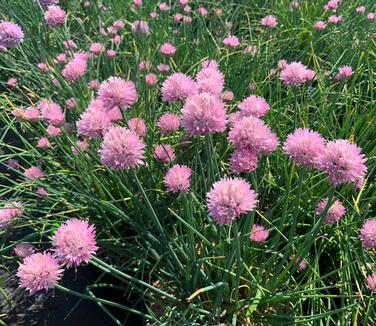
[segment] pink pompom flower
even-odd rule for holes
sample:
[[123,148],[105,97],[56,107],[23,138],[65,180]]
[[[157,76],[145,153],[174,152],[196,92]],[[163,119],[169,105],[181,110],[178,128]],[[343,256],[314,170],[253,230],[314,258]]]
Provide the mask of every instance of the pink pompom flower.
[[145,80],[148,87],[152,87],[153,86],[157,83],[158,79],[156,75],[154,73],[150,73],[145,76]]
[[294,85],[292,86],[303,84],[307,82],[312,80],[315,76],[315,72],[314,71],[307,68],[306,66],[299,62],[293,62],[291,63],[286,65],[286,66],[282,71],[280,77],[280,78],[285,85]]
[[170,43],[166,42],[168,43],[164,43],[160,48],[160,51],[163,55],[167,57],[171,57],[175,54],[176,50],[175,46]]
[[81,79],[85,74],[87,71],[87,62],[86,60],[78,59],[79,58],[69,61],[61,72],[62,75],[68,83],[72,83],[77,81]]
[[22,215],[23,213],[23,205],[22,203],[18,201],[14,201],[7,204],[0,208],[0,229],[5,229],[7,228],[13,223],[15,218]]
[[65,116],[63,111],[59,104],[52,102],[54,101],[48,100],[44,100],[39,103],[37,107],[40,111],[43,118],[45,120],[50,124],[54,126],[60,126],[64,124]]
[[227,122],[227,116],[224,103],[215,96],[208,93],[202,93],[193,96],[188,99],[182,110],[183,115],[182,120],[182,125],[190,136],[199,135],[206,135],[210,133],[219,133],[225,130]]
[[215,68],[211,68],[207,67],[209,68],[204,68],[197,74],[196,79],[199,93],[200,92],[205,92],[218,96],[220,96],[223,91],[225,80],[224,82],[224,77],[222,73]]
[[351,66],[345,66],[347,65],[340,67],[338,70],[338,72],[334,78],[335,81],[339,81],[346,80],[350,79],[353,74],[353,71]]
[[269,231],[262,226],[260,225],[254,224],[252,228],[251,234],[250,237],[251,240],[257,243],[264,243],[267,239],[269,235]]
[[317,30],[322,30],[326,28],[326,26],[325,22],[320,20],[320,21],[315,22],[314,27]]
[[98,93],[98,98],[103,102],[105,109],[109,110],[115,107],[118,107],[124,110],[128,108],[137,102],[138,98],[138,94],[135,85],[132,81],[127,81],[119,77],[111,77],[103,82],[100,86]]
[[33,254],[34,254],[35,250],[32,244],[28,243],[19,243],[14,247],[14,251],[17,257],[23,259]]
[[161,116],[157,124],[160,129],[161,134],[164,135],[177,130],[180,128],[180,117],[174,114],[168,113]]
[[29,179],[33,180],[34,181],[38,180],[43,177],[44,177],[44,175],[43,171],[39,168],[35,166],[32,166],[24,171],[24,175]]
[[147,128],[144,120],[140,118],[133,118],[128,121],[128,128],[131,130],[135,131],[138,135],[140,138],[145,137],[145,136],[147,132]]
[[248,173],[255,170],[257,168],[258,158],[256,154],[249,150],[247,149],[241,148],[235,150],[230,159],[230,168],[232,173]]
[[194,95],[197,93],[197,85],[193,79],[186,75],[182,73],[175,73],[168,77],[164,82],[162,86],[162,102],[173,102],[181,100],[185,100],[185,99]]
[[89,51],[95,55],[99,55],[100,53],[104,51],[104,49],[105,49],[103,44],[101,43],[95,42],[97,43],[92,43],[89,48]]
[[238,106],[240,110],[241,116],[242,117],[252,116],[258,118],[265,116],[270,107],[269,105],[264,98],[260,97],[261,96],[250,95],[241,102]]
[[51,145],[47,137],[43,137],[39,139],[37,143],[36,147],[42,149],[50,147]]
[[356,8],[356,12],[360,14],[364,14],[365,12],[365,8],[366,10],[365,6],[360,6]]
[[60,6],[54,5],[48,7],[47,11],[45,13],[44,18],[49,28],[52,29],[64,24],[66,16],[66,13]]
[[192,173],[192,171],[188,166],[184,165],[174,165],[169,169],[164,178],[164,182],[168,191],[170,192],[186,194],[188,191],[190,184],[190,180]]
[[112,169],[117,170],[126,170],[134,168],[144,164],[144,151],[145,145],[136,132],[130,130],[123,127],[113,127],[104,135],[104,139],[100,150],[101,162]]
[[112,126],[112,122],[110,118],[109,114],[104,111],[98,110],[88,110],[81,114],[80,119],[76,122],[77,130],[79,135],[87,137],[91,139],[95,139],[100,137],[107,132],[110,127]]
[[240,43],[238,37],[234,36],[229,36],[227,37],[223,40],[223,44],[228,47],[230,48],[234,48],[240,45]]
[[4,21],[0,21],[0,47],[3,48],[14,48],[23,42],[24,38],[24,34],[20,26],[12,22]]
[[207,204],[210,216],[220,225],[229,224],[242,215],[251,211],[256,207],[257,201],[257,195],[251,188],[250,184],[242,178],[228,178],[226,177],[214,183],[211,190],[207,194]]
[[374,273],[369,275],[368,275],[366,279],[367,286],[369,289],[371,291],[375,293],[376,293],[376,273]]
[[237,148],[243,148],[247,149],[257,155],[260,154],[269,154],[273,152],[278,147],[279,143],[278,137],[266,126],[264,122],[257,118],[251,116],[249,117],[245,117],[234,123],[232,128],[229,133],[228,138],[229,142],[233,144]]
[[376,249],[376,219],[369,219],[363,224],[361,229],[360,232],[360,240],[362,241],[363,247],[367,250],[372,250]]
[[147,22],[142,20],[138,20],[134,22],[133,22],[131,26],[131,29],[132,33],[137,34],[146,34],[146,35],[150,34],[150,31],[149,26]]
[[331,141],[327,143],[323,152],[318,157],[316,161],[319,169],[327,174],[329,179],[333,186],[337,186],[343,183],[350,182],[352,183],[357,181],[363,179],[367,171],[367,168],[365,164],[366,160],[365,155],[361,153],[361,149],[355,144],[350,143],[348,140],[338,139],[340,140]]
[[[346,211],[346,210],[341,201],[337,200],[336,200],[329,209],[326,215],[325,222],[328,224],[332,224],[338,221],[345,215]],[[319,216],[324,213],[328,203],[328,198],[325,198],[319,202],[316,208],[316,212]]]
[[19,276],[19,286],[28,290],[32,294],[43,289],[47,290],[52,287],[61,279],[63,271],[60,266],[56,258],[52,254],[48,253],[35,253],[25,258],[23,262],[19,267],[17,273],[18,278]]
[[262,27],[267,28],[275,28],[278,24],[278,22],[275,16],[271,15],[269,15],[261,19],[260,23]]
[[156,160],[161,162],[164,164],[168,164],[175,160],[175,152],[171,145],[167,144],[160,144],[155,147],[153,156]]
[[305,258],[304,257],[301,261],[301,257],[290,256],[290,260],[294,262],[294,265],[297,265],[300,260],[299,266],[298,264],[297,269],[300,272],[306,269],[307,265],[307,262]]
[[83,262],[88,263],[98,249],[95,238],[96,235],[95,228],[86,221],[71,219],[60,226],[52,239],[52,243],[54,247],[54,251],[59,261],[68,267],[73,266],[77,267]]
[[283,148],[284,152],[289,156],[290,156],[295,163],[308,169],[315,167],[316,161],[319,155],[323,154],[325,147],[325,141],[323,137],[317,132],[307,129],[302,129],[300,128],[295,130],[292,134],[288,135]]
[[48,135],[56,137],[60,136],[62,131],[61,130],[59,127],[56,127],[52,125],[48,125],[47,129],[46,130]]

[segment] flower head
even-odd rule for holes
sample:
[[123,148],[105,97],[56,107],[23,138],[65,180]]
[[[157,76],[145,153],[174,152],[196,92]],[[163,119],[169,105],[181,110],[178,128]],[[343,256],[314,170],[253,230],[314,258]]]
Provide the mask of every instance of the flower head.
[[43,177],[44,177],[44,175],[43,171],[39,168],[35,166],[29,167],[31,168],[26,169],[24,173],[27,178],[35,181]]
[[175,73],[168,77],[164,82],[162,86],[162,101],[167,102],[173,102],[181,100],[185,100],[187,98],[196,94],[197,92],[197,86],[194,80],[188,76],[182,73]]
[[256,154],[249,150],[244,148],[240,148],[235,150],[230,159],[230,164],[231,172],[234,173],[248,173],[256,169],[257,167],[258,158]]
[[323,152],[317,158],[317,165],[319,169],[327,174],[330,181],[335,187],[343,183],[350,182],[355,182],[365,177],[367,169],[365,164],[366,160],[365,156],[361,153],[361,149],[355,144],[353,144],[346,140],[338,139],[340,140],[331,141],[327,143]]
[[279,142],[278,137],[267,127],[263,121],[254,117],[250,116],[251,117],[245,117],[235,122],[232,128],[229,133],[228,138],[229,142],[233,144],[237,148],[243,148],[247,149],[257,155],[260,154],[269,154],[275,150],[278,146]]
[[314,27],[317,30],[321,30],[325,29],[326,25],[325,22],[320,20],[320,21],[315,22]]
[[115,170],[125,170],[138,167],[139,165],[143,165],[144,153],[145,145],[137,134],[137,133],[123,127],[113,127],[104,135],[104,139],[100,150],[101,160],[103,164]]
[[196,77],[198,89],[199,92],[205,92],[218,96],[220,96],[223,91],[224,85],[224,77],[222,73],[216,69],[212,68],[203,68],[197,75]]
[[262,18],[260,23],[262,27],[267,28],[275,28],[278,24],[278,22],[275,16],[271,15],[265,16],[267,17]]
[[171,57],[175,54],[176,50],[176,48],[170,43],[165,43],[160,47],[160,51],[163,55],[167,57]]
[[297,270],[300,272],[306,269],[307,265],[307,262],[305,258],[302,259],[301,257],[290,256],[290,260],[294,262],[295,265],[297,265],[300,260],[299,266],[298,264]]
[[138,98],[138,94],[135,85],[132,81],[127,81],[119,77],[111,77],[103,82],[100,86],[98,93],[98,98],[102,101],[105,108],[109,110],[115,107],[118,107],[125,110],[137,102]]
[[14,251],[17,257],[23,259],[33,254],[34,254],[35,251],[33,245],[29,243],[19,243],[14,247]]
[[227,122],[227,116],[224,103],[215,96],[208,93],[202,93],[190,97],[182,109],[183,116],[182,121],[183,126],[190,136],[197,135],[206,135],[210,133],[217,133],[222,132],[225,130]]
[[156,146],[154,150],[154,155],[153,155],[156,160],[162,162],[163,164],[167,164],[171,162],[175,159],[175,154],[174,150],[171,145],[167,144],[160,144]]
[[285,85],[298,85],[306,83],[307,81],[311,81],[314,77],[315,75],[314,71],[307,68],[306,66],[299,62],[293,62],[291,63],[286,65],[286,66],[282,71],[280,77],[280,78]]
[[13,222],[14,218],[18,217],[18,216],[22,215],[23,211],[23,206],[21,202],[17,201],[13,202],[11,202],[7,204],[0,208],[0,229],[5,229],[9,227]]
[[374,273],[369,275],[368,275],[366,279],[367,286],[372,292],[376,293],[376,273]]
[[146,21],[138,20],[134,22],[133,22],[131,26],[131,29],[132,33],[136,34],[138,33],[142,34],[146,34],[146,35],[150,34],[149,26],[147,22]]
[[145,136],[147,132],[147,128],[144,120],[140,118],[133,118],[128,121],[128,128],[131,130],[135,131],[138,135],[139,137],[143,137]]
[[376,219],[369,219],[363,224],[361,229],[360,232],[360,238],[363,244],[363,247],[368,250],[372,250],[376,249]]
[[269,109],[269,105],[264,98],[260,97],[261,96],[250,95],[241,102],[238,106],[240,110],[241,116],[241,117],[252,116],[258,118],[265,116],[265,115]]
[[[346,212],[346,210],[341,201],[337,200],[336,200],[329,209],[326,215],[326,217],[325,222],[328,224],[332,224],[340,220],[341,216],[342,218]],[[328,198],[325,198],[319,202],[316,208],[316,212],[318,216],[319,215],[323,214],[327,206],[328,202]]]
[[160,129],[161,134],[164,135],[177,130],[180,128],[180,117],[174,114],[173,114],[168,113],[161,116],[157,124]]
[[69,61],[62,71],[61,73],[68,83],[72,83],[79,80],[80,79],[84,76],[87,70],[87,62],[86,60],[78,59],[74,59],[70,61]]
[[60,6],[54,5],[48,7],[47,11],[45,13],[44,18],[49,28],[52,29],[64,24],[66,16],[66,13]]
[[262,226],[260,225],[254,224],[252,228],[251,234],[250,237],[251,240],[257,243],[262,243],[266,241],[269,235],[269,231]]
[[98,249],[95,238],[95,228],[86,221],[71,219],[66,222],[59,227],[55,235],[53,236],[52,241],[57,258],[68,267],[73,266],[78,266],[83,262],[87,263],[91,259]]
[[325,146],[325,141],[323,137],[318,133],[314,131],[307,129],[302,129],[300,128],[295,130],[292,134],[288,135],[284,145],[283,149],[286,154],[292,158],[295,163],[309,169],[314,167],[316,163],[317,157],[324,152]]
[[239,39],[235,36],[229,36],[227,37],[223,40],[223,44],[228,47],[233,48],[234,48],[240,45]]
[[81,114],[80,119],[76,122],[77,130],[79,135],[87,137],[91,139],[95,139],[100,137],[107,132],[110,127],[112,126],[112,122],[108,113],[104,111],[100,110],[87,110]]
[[174,165],[169,169],[164,178],[164,182],[169,192],[179,193],[183,193],[183,194],[187,193],[190,185],[190,179],[192,174],[192,170],[187,166],[183,165]]
[[25,288],[27,290],[32,294],[40,290],[52,288],[61,278],[63,271],[60,267],[58,262],[56,258],[54,258],[52,254],[48,253],[35,253],[25,258],[23,262],[18,269],[17,275],[19,278],[19,284],[21,288]]
[[250,184],[242,178],[226,178],[226,177],[214,183],[211,190],[207,194],[207,203],[210,216],[220,225],[229,224],[242,215],[251,211],[256,207],[257,199],[257,195],[251,188]]
[[24,34],[20,26],[14,23],[5,21],[0,21],[0,47],[9,48],[13,48],[23,42],[24,38]]
[[334,80],[339,81],[346,80],[350,79],[353,74],[353,71],[351,66],[343,66],[338,69],[338,72],[334,78]]
[[65,123],[64,122],[65,117],[62,109],[59,104],[52,102],[54,101],[48,100],[44,100],[39,103],[37,107],[40,111],[43,118],[45,120],[50,124],[54,126],[60,126]]

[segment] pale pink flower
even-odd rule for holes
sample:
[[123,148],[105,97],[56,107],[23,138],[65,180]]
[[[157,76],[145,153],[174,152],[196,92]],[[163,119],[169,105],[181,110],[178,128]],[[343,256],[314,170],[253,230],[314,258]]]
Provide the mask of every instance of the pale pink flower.
[[375,293],[376,293],[376,273],[374,273],[369,275],[368,275],[366,279],[367,286],[369,289],[371,291]]
[[254,224],[252,228],[251,234],[250,237],[251,240],[257,243],[264,243],[267,239],[269,235],[269,231],[262,226],[260,225]]
[[66,12],[60,7],[55,5],[51,6],[50,5],[45,13],[44,18],[49,28],[52,29],[64,24],[66,16]]
[[171,57],[175,54],[176,50],[176,48],[170,43],[165,43],[160,47],[160,51],[163,55],[167,57]]
[[252,151],[245,149],[241,148],[235,150],[230,159],[230,168],[232,173],[248,173],[256,169],[257,168],[258,158],[256,154],[255,155]]
[[363,243],[363,247],[367,250],[375,250],[376,248],[376,219],[369,219],[363,224],[361,229],[360,232],[360,239]]
[[132,130],[137,133],[140,138],[145,137],[145,136],[147,132],[147,128],[144,120],[140,118],[133,118],[128,121],[128,127],[131,131]]
[[267,17],[262,18],[260,23],[262,27],[267,28],[275,28],[278,24],[278,22],[275,16],[271,15],[265,16]]
[[224,82],[224,77],[222,73],[216,68],[207,67],[200,70],[197,75],[196,78],[199,93],[200,92],[205,92],[210,93],[217,96],[220,96],[223,91],[225,80]]
[[0,207],[0,229],[5,229],[12,225],[14,221],[14,219],[22,215],[23,213],[23,205],[22,203],[18,201],[14,201],[7,204],[2,207]]
[[315,22],[314,27],[317,30],[321,30],[325,29],[326,25],[325,22],[320,20],[320,21]]
[[19,243],[14,247],[14,251],[17,257],[23,259],[33,254],[34,254],[35,250],[32,244],[28,243]]
[[366,10],[365,6],[360,6],[356,8],[356,12],[360,14],[364,14],[365,12],[365,8]]
[[164,164],[168,164],[175,160],[175,152],[171,145],[167,144],[160,144],[155,147],[153,156],[156,160],[161,162]]
[[56,137],[61,135],[61,129],[58,127],[56,127],[52,125],[48,125],[48,126],[46,130],[48,134],[49,135],[51,136],[55,136]]
[[161,134],[164,135],[177,130],[180,128],[180,117],[174,114],[173,114],[168,113],[161,116],[157,124],[160,129]]
[[74,59],[70,61],[69,61],[61,72],[62,75],[68,83],[72,83],[77,81],[81,79],[85,74],[87,71],[87,62],[86,60],[78,59]]
[[343,66],[338,69],[338,72],[334,78],[334,80],[339,81],[346,80],[350,79],[353,74],[353,71],[351,66]]
[[197,85],[193,79],[186,75],[182,73],[175,73],[168,77],[164,82],[162,86],[162,101],[167,102],[173,102],[181,100],[185,100],[185,99],[194,95],[197,93]]
[[47,137],[43,137],[39,139],[37,143],[36,147],[41,149],[50,147],[52,145],[49,142],[49,141]]
[[297,265],[299,261],[299,264],[297,268],[298,271],[300,272],[306,269],[307,265],[307,263],[306,259],[303,258],[301,261],[301,257],[290,256],[290,260],[294,262],[295,265]]
[[[345,215],[346,211],[346,210],[341,201],[337,200],[332,204],[332,205],[327,212],[326,216],[325,221],[328,224],[332,224],[338,221]],[[316,212],[319,216],[323,214],[328,204],[328,198],[325,198],[319,202],[316,208]]]
[[223,44],[228,47],[232,48],[236,47],[240,45],[239,39],[235,36],[230,36],[226,37],[223,41]]
[[158,80],[157,76],[153,73],[150,73],[145,76],[145,79],[147,86],[151,87],[156,84]]
[[39,168],[35,166],[32,166],[24,171],[24,175],[29,179],[33,180],[34,181],[38,180],[43,177],[44,177],[44,175],[43,171]]
[[311,81],[314,77],[315,75],[314,71],[310,70],[306,66],[299,62],[293,62],[291,63],[286,65],[286,66],[282,71],[280,77],[280,78],[285,85],[298,85],[306,83],[307,81]]
[[174,165],[174,166],[170,168],[164,178],[164,182],[169,192],[186,194],[188,191],[190,184],[190,179],[192,174],[192,170],[187,166],[183,165]]

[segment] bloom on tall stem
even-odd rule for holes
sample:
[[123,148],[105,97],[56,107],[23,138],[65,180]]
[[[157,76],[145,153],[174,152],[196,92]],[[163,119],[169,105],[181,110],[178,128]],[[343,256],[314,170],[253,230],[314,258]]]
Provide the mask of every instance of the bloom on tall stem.
[[6,21],[0,21],[0,47],[9,48],[13,48],[23,42],[24,38],[24,34],[20,26],[14,23]]
[[52,29],[64,24],[66,16],[66,13],[60,6],[54,5],[50,6],[49,6],[44,16],[46,22],[49,28]]
[[319,169],[327,174],[330,181],[334,186],[338,186],[341,184],[349,182],[353,183],[365,178],[364,177],[367,171],[367,168],[365,164],[366,160],[365,155],[361,153],[361,149],[355,144],[350,143],[348,140],[338,139],[340,140],[331,141],[327,143],[323,152],[318,157],[316,161]]
[[228,178],[226,177],[214,183],[211,190],[207,194],[207,203],[210,216],[220,225],[229,224],[242,215],[251,211],[256,207],[257,201],[257,195],[251,188],[250,184],[242,178]]
[[63,271],[60,266],[56,258],[52,254],[48,253],[35,253],[25,258],[23,262],[18,269],[17,275],[19,278],[19,286],[28,290],[32,294],[36,292],[44,289],[46,290],[53,287],[61,278]]
[[68,267],[73,266],[78,266],[83,262],[87,263],[91,259],[98,249],[95,238],[96,234],[94,226],[90,225],[87,221],[73,219],[67,221],[59,227],[55,235],[53,236],[52,241],[54,248],[54,252],[59,260]]
[[0,207],[0,229],[5,229],[9,227],[13,222],[14,218],[18,217],[18,216],[22,215],[23,211],[22,203],[18,201],[14,201],[16,202],[11,202],[7,204],[2,207]]
[[137,167],[144,164],[144,151],[145,145],[136,132],[130,130],[123,127],[113,127],[104,135],[104,139],[100,150],[101,162],[112,169],[117,170],[126,170]]
[[291,85],[293,86],[303,84],[314,79],[315,75],[314,71],[307,68],[306,66],[299,62],[293,62],[291,63],[286,65],[286,66],[282,71],[280,77],[280,78],[285,85]]
[[376,249],[376,219],[370,219],[365,222],[362,227],[360,231],[360,238],[363,244],[363,247],[368,250],[372,250]]
[[[328,224],[332,224],[336,222],[342,218],[345,214],[346,210],[341,201],[337,200],[336,200],[329,209],[326,214],[326,217],[325,222]],[[316,208],[316,213],[319,215],[323,214],[328,204],[328,198],[325,198],[319,202]]]
[[164,182],[169,192],[186,194],[188,191],[190,184],[190,179],[192,174],[192,170],[187,166],[183,165],[174,165],[174,166],[170,168],[164,178]]
[[288,135],[283,148],[284,152],[289,156],[290,156],[295,163],[309,169],[313,168],[319,155],[323,153],[325,149],[325,141],[323,137],[317,132],[307,129],[302,129],[300,128],[295,130],[292,134]]
[[168,77],[164,82],[162,86],[162,102],[174,102],[180,100],[184,100],[189,97],[195,95],[197,92],[197,86],[194,80],[190,77],[182,73],[175,73]]
[[368,275],[366,279],[367,286],[370,290],[371,291],[375,293],[376,293],[376,273],[374,273],[369,275]]
[[254,224],[252,228],[251,234],[250,237],[251,240],[257,243],[262,243],[266,241],[269,235],[269,231],[262,226],[260,225]]

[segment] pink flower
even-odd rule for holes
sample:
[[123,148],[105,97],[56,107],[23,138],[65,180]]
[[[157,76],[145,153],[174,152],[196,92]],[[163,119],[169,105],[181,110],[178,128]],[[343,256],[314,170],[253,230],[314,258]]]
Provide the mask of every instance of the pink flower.
[[51,146],[47,137],[43,137],[39,139],[37,143],[37,147],[43,149],[43,148],[47,148]]
[[89,110],[89,109],[80,115],[80,119],[76,122],[77,130],[79,135],[87,137],[91,139],[95,139],[100,137],[110,129],[112,122],[109,115],[106,111],[98,110]]
[[226,37],[223,41],[223,44],[228,47],[232,48],[236,47],[240,45],[239,39],[235,36],[230,36]]
[[317,159],[317,165],[319,169],[327,174],[329,179],[333,186],[337,186],[343,183],[350,182],[356,182],[364,177],[367,171],[367,168],[365,164],[366,160],[365,155],[361,153],[361,149],[355,144],[351,143],[347,140],[338,139],[340,140],[331,141],[327,143],[322,154],[319,155]]
[[171,8],[164,2],[160,4],[159,5],[159,9],[163,12],[165,12],[169,10]]
[[152,66],[151,62],[147,61],[141,61],[138,66],[138,68],[140,71],[149,70],[150,70]]
[[222,92],[221,96],[220,96],[223,101],[228,102],[232,101],[234,98],[234,93],[231,91],[226,91]]
[[97,55],[99,55],[104,49],[104,47],[102,43],[92,43],[89,48],[89,51],[94,54]]
[[165,43],[160,47],[160,51],[163,55],[167,57],[171,57],[175,54],[176,50],[176,48],[170,43]]
[[75,109],[77,107],[77,103],[75,99],[73,98],[68,98],[70,99],[66,100],[65,104],[67,107],[67,108],[71,109]]
[[42,187],[40,187],[36,190],[36,194],[40,197],[47,197],[48,195],[47,191]]
[[15,78],[11,78],[7,81],[7,85],[12,88],[17,86],[18,84],[18,80]]
[[40,120],[41,118],[40,112],[39,112],[38,108],[30,107],[23,111],[23,114],[25,118],[31,122],[36,122]]
[[133,0],[133,4],[137,7],[140,7],[142,4],[142,0]]
[[95,90],[99,89],[100,85],[99,81],[97,80],[90,80],[88,84],[88,87],[93,90]]
[[164,64],[160,64],[158,65],[157,66],[157,70],[161,73],[165,73],[169,72],[170,68],[168,65]]
[[256,154],[255,155],[252,151],[245,149],[241,148],[235,150],[230,159],[230,168],[232,173],[248,173],[256,169],[257,168],[258,158]]
[[376,249],[376,219],[368,219],[363,225],[360,231],[360,239],[363,243],[363,247],[367,250],[372,250]]
[[35,166],[32,166],[24,171],[24,174],[27,178],[35,181],[40,179],[40,178],[44,177],[44,175],[43,171],[39,168]]
[[48,134],[48,135],[53,136],[55,136],[56,137],[61,135],[61,129],[57,127],[52,126],[54,125],[49,125],[46,130]]
[[156,19],[158,17],[158,13],[154,11],[150,13],[150,16],[152,19]]
[[145,136],[147,132],[147,128],[144,120],[140,118],[133,118],[128,121],[128,128],[133,131],[137,133],[138,136],[142,138],[143,137]]
[[168,113],[161,116],[157,124],[160,129],[161,134],[164,135],[177,130],[180,128],[180,117],[174,114],[173,114]]
[[265,16],[267,17],[262,18],[260,23],[262,27],[267,28],[275,28],[278,24],[278,22],[275,16],[271,15]]
[[220,225],[229,224],[242,215],[251,211],[256,207],[257,201],[257,195],[251,188],[250,184],[242,178],[226,178],[226,177],[214,183],[211,190],[207,194],[207,203],[209,211],[209,215]]
[[98,93],[98,99],[102,100],[104,105],[107,110],[109,110],[115,107],[118,107],[124,110],[128,108],[137,102],[138,98],[138,94],[135,85],[132,81],[127,81],[119,77],[111,77],[103,82],[100,86]]
[[322,30],[326,28],[326,26],[325,22],[320,20],[320,21],[315,22],[314,27],[317,30]]
[[228,138],[229,142],[233,144],[237,148],[243,148],[247,149],[257,155],[260,154],[269,154],[274,151],[278,147],[279,143],[278,137],[266,126],[264,122],[257,118],[249,116],[251,117],[245,117],[234,123],[232,128],[229,133]]
[[100,150],[101,162],[112,169],[117,170],[126,170],[137,167],[144,164],[144,151],[145,145],[139,137],[136,132],[130,130],[122,127],[113,127],[104,135],[104,139]]
[[188,191],[190,184],[190,179],[192,172],[192,171],[188,166],[182,165],[174,165],[174,166],[170,168],[164,178],[164,182],[169,192],[186,194]]
[[158,79],[156,75],[152,73],[150,73],[145,76],[145,78],[146,84],[150,87],[151,87],[156,84]]
[[367,286],[372,292],[376,293],[376,273],[374,273],[372,274],[367,276],[366,280]]
[[369,21],[373,21],[375,17],[375,13],[371,12],[370,11],[367,15],[367,20]]
[[266,114],[269,109],[269,105],[264,98],[258,96],[252,95],[250,95],[250,96],[243,100],[238,106],[240,110],[240,116],[243,117],[252,116],[258,118],[260,118],[266,115]]
[[150,34],[149,26],[147,22],[146,21],[138,20],[134,22],[133,22],[131,26],[131,29],[132,33],[137,34],[137,33],[142,34],[146,34],[146,35]]
[[106,56],[111,59],[116,57],[117,53],[115,50],[110,49],[106,51]]
[[5,229],[9,227],[13,222],[15,218],[22,215],[23,213],[23,207],[22,203],[18,201],[14,201],[7,204],[0,208],[0,229]]
[[202,93],[190,97],[182,109],[183,116],[182,121],[182,125],[190,136],[199,135],[206,135],[210,133],[219,133],[225,130],[227,122],[227,116],[224,103],[215,96],[208,93]]
[[328,17],[328,23],[335,25],[339,24],[343,22],[343,18],[344,17],[340,16],[333,15]]
[[334,80],[339,81],[346,80],[350,79],[353,74],[353,71],[351,66],[343,66],[339,68],[338,72],[334,78]]
[[[341,201],[337,200],[336,200],[329,209],[326,215],[326,217],[325,222],[328,224],[332,224],[338,221],[345,215],[346,211],[346,210]],[[322,215],[324,212],[327,206],[328,202],[328,198],[325,198],[319,202],[316,208],[316,211],[317,215]]]
[[75,148],[77,147],[81,152],[85,152],[88,148],[89,146],[88,142],[84,141],[76,141],[75,143],[76,147],[72,146],[71,148],[73,155],[78,156],[80,155],[80,152]]
[[292,134],[288,135],[284,145],[283,149],[286,154],[292,158],[295,163],[304,167],[308,169],[315,167],[316,161],[319,155],[322,155],[325,149],[325,141],[323,137],[318,133],[314,131],[307,129],[296,129]]
[[203,7],[200,6],[197,10],[200,16],[205,17],[207,17],[208,13],[207,9]]
[[285,85],[296,85],[303,84],[313,79],[315,75],[315,73],[300,62],[293,62],[291,63],[286,65],[286,66],[282,71],[280,77],[280,78]]
[[179,100],[183,100],[196,94],[197,92],[197,86],[193,79],[186,75],[182,73],[175,73],[167,78],[164,82],[162,86],[162,102],[174,102]]
[[24,34],[20,26],[12,22],[6,21],[0,21],[0,47],[3,48],[14,48],[23,42],[24,38]]
[[49,6],[46,12],[45,13],[44,18],[49,28],[52,29],[64,24],[66,15],[66,13],[61,7],[54,5],[53,6]]
[[83,221],[75,219],[71,219],[60,226],[52,239],[52,243],[57,257],[61,262],[69,267],[73,266],[77,267],[83,262],[88,263],[98,249],[95,238],[96,235],[94,226],[90,225],[87,221]]
[[64,113],[59,105],[50,100],[44,100],[39,103],[37,107],[40,111],[42,115],[43,119],[44,119],[49,123],[55,126],[60,126],[64,124],[64,120],[65,118]]
[[364,14],[366,8],[364,7],[366,6],[361,6],[356,8],[356,12],[360,14]]
[[113,25],[114,28],[118,30],[116,31],[121,31],[125,26],[125,22],[121,20],[118,20],[114,22]]
[[307,261],[303,258],[301,261],[301,257],[290,256],[290,260],[295,262],[294,263],[296,266],[300,260],[299,266],[298,264],[297,270],[300,272],[306,269],[307,265]]
[[28,290],[32,294],[40,290],[52,288],[61,278],[63,271],[60,267],[58,262],[56,258],[54,258],[52,254],[48,253],[35,253],[25,258],[23,262],[18,269],[17,275],[19,278],[19,286]]
[[87,70],[87,62],[86,60],[78,59],[74,59],[68,62],[68,63],[61,72],[62,76],[65,78],[68,83],[72,83],[77,81],[81,79],[85,74]]
[[69,39],[70,40],[63,41],[63,46],[68,50],[76,50],[78,48],[77,45],[74,41]]
[[19,243],[14,247],[14,251],[17,257],[23,259],[33,254],[34,254],[35,251],[33,245],[29,243]]
[[262,243],[266,241],[269,235],[269,231],[262,226],[255,224],[254,224],[252,228],[251,234],[250,237],[251,240],[257,243]]
[[162,162],[163,164],[167,164],[173,162],[171,161],[175,160],[175,153],[173,148],[168,144],[160,144],[155,147],[153,157],[158,161]]
[[196,77],[198,89],[199,92],[205,92],[218,96],[220,96],[223,91],[225,80],[224,82],[224,77],[222,73],[215,68],[214,68],[206,67],[208,68],[203,68],[197,75]]

